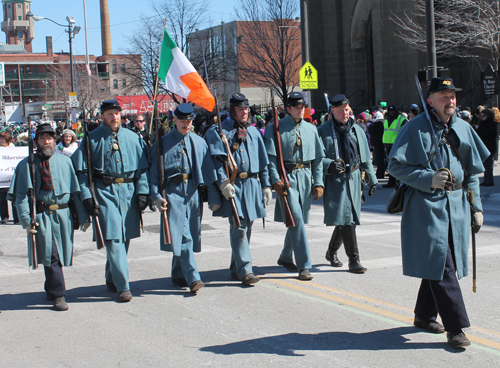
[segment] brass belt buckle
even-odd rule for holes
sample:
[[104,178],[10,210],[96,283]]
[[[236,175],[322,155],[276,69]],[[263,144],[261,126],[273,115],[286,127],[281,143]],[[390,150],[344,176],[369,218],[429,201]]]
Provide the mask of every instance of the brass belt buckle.
[[184,173],[182,175],[183,180],[187,180],[188,178],[188,174]]
[[299,169],[300,169],[304,168],[304,164],[300,163],[302,164],[296,164],[296,168]]
[[56,210],[60,208],[59,207],[57,204],[52,204],[50,205],[49,205],[48,209],[52,211],[52,210]]
[[242,178],[246,178],[248,177],[248,173],[246,172],[241,172],[240,174],[239,172],[239,177]]
[[119,178],[115,178],[115,182],[119,184],[123,183],[124,182],[124,178],[118,177]]

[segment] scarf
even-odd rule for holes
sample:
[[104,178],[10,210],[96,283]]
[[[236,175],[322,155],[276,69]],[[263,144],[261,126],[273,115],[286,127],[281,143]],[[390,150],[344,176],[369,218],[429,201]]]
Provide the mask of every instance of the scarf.
[[346,125],[342,124],[335,119],[334,118],[333,123],[339,143],[342,158],[346,165],[346,169],[345,173],[347,177],[351,178],[351,175],[353,168],[359,166],[359,156],[357,150],[356,145],[351,136],[350,131],[354,122],[350,118]]
[[237,128],[237,137],[239,141],[244,141],[246,140],[248,135],[247,128],[249,124],[248,123],[241,123],[235,120],[234,128]]
[[46,191],[50,191],[54,190],[50,170],[49,160],[50,159],[45,156],[38,154],[41,159],[41,161],[39,166],[39,170],[41,177],[41,181],[40,190]]

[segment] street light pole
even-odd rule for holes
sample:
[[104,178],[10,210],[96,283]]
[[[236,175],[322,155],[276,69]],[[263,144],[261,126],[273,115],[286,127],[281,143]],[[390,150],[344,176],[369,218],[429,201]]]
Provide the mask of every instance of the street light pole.
[[427,79],[429,80],[434,77],[437,77],[437,59],[436,55],[435,34],[434,6],[434,0],[426,0],[425,3],[426,34],[427,52]]
[[74,92],[74,77],[73,72],[74,74],[73,63],[72,43],[72,24],[70,21],[68,25],[68,30],[67,30],[69,38],[69,42],[70,62],[70,66],[71,86],[71,92]]

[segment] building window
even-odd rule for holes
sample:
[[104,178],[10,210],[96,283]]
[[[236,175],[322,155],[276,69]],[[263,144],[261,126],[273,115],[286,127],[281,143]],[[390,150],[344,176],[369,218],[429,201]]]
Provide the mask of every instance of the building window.
[[18,20],[23,20],[22,17],[23,16],[18,16]]
[[118,88],[118,82],[115,78],[113,81],[113,88],[116,89]]
[[26,66],[26,73],[30,73],[31,71],[31,70],[30,66]]
[[9,10],[11,8],[11,4],[8,4],[7,7]]
[[112,64],[112,73],[116,73],[117,72],[117,68],[116,64]]
[[22,8],[22,5],[21,4],[17,4],[17,8],[20,9]]
[[121,70],[124,71],[125,71],[125,64],[122,64],[121,66]]
[[126,79],[123,79],[122,82],[122,87],[126,87]]

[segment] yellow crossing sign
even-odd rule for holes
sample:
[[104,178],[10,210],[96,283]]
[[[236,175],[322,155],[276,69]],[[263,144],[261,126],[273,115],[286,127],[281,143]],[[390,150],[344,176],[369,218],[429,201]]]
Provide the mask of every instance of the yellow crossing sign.
[[300,89],[305,90],[318,89],[318,78],[316,70],[310,62],[306,62],[300,70],[299,78],[300,82]]

